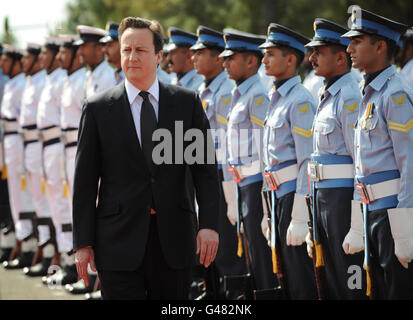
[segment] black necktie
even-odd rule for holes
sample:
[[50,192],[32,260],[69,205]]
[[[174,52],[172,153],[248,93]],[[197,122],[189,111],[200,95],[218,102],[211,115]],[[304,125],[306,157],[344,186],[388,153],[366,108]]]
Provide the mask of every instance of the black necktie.
[[152,170],[152,153],[154,145],[152,138],[153,133],[156,129],[157,125],[157,121],[154,109],[149,99],[149,93],[145,91],[141,91],[139,94],[143,99],[141,110],[140,124],[141,126],[141,143],[142,149],[148,165],[148,169]]

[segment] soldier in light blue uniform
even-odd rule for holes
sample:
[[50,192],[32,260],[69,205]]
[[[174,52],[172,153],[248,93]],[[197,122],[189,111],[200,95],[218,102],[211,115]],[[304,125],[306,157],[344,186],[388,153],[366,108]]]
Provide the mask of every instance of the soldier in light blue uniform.
[[[269,104],[266,87],[262,84],[257,73],[261,63],[262,55],[259,45],[264,42],[265,38],[231,29],[225,29],[224,36],[226,47],[219,57],[224,57],[224,67],[230,79],[236,81],[236,86],[232,92],[232,108],[228,115],[227,145],[228,151],[228,165],[234,180],[237,184],[239,211],[248,245],[252,271],[255,281],[256,289],[275,288],[276,280],[271,270],[271,253],[262,234],[260,225],[263,213],[261,190],[263,181],[262,170],[262,135],[265,117]],[[240,220],[236,231],[240,232]]]
[[[305,237],[308,232],[308,222],[309,218],[305,200],[305,196],[308,192],[307,173],[307,166],[312,150],[312,126],[315,109],[315,102],[310,93],[301,83],[300,77],[297,73],[297,68],[302,62],[305,52],[304,46],[310,40],[300,34],[275,23],[271,23],[268,29],[266,42],[259,47],[266,50],[263,60],[267,74],[275,77],[274,87],[270,92],[271,101],[269,110],[265,120],[263,144],[266,183],[272,191],[272,230],[271,249],[275,248],[275,239],[279,239],[281,260],[287,292],[287,297],[291,299],[316,299],[317,297],[312,261],[308,256],[304,243]],[[277,224],[273,223],[275,217]]]
[[180,86],[193,90],[197,92],[204,79],[202,75],[197,74],[195,69],[193,68],[192,57],[193,53],[189,48],[197,42],[197,35],[171,26],[168,30],[169,43],[167,47],[171,70],[175,75],[172,79],[171,83]]
[[[309,58],[316,75],[324,78],[324,86],[315,118],[313,129],[313,152],[310,165],[311,179],[315,186],[314,199],[316,206],[315,213],[319,238],[322,245],[326,276],[325,291],[325,299],[365,299],[364,291],[365,287],[348,287],[348,280],[350,267],[358,266],[362,269],[364,244],[363,239],[363,222],[359,204],[353,201],[354,187],[354,126],[357,120],[361,96],[358,84],[351,72],[351,60],[345,49],[350,42],[347,38],[340,37],[348,30],[328,20],[317,18],[314,23],[315,34],[313,40],[305,46],[312,48],[313,52]],[[313,246],[310,241],[308,245]]]
[[355,131],[355,153],[354,160],[356,168],[355,177],[363,206],[365,237],[365,264],[368,276],[372,281],[373,286],[366,291],[372,298],[387,299],[413,299],[413,267],[411,261],[413,257],[413,104],[413,92],[404,78],[397,73],[393,63],[398,41],[408,27],[359,8],[352,13],[352,26],[350,31],[342,36],[352,38],[347,50],[351,57],[354,68],[363,69],[366,74],[362,88],[363,95]]
[[199,92],[203,107],[211,126],[215,140],[216,154],[220,178],[222,183],[220,191],[220,216],[219,224],[220,244],[215,262],[220,277],[244,274],[246,271],[245,260],[237,256],[237,235],[235,226],[237,217],[236,212],[237,208],[236,199],[236,184],[232,179],[225,164],[226,162],[226,142],[227,116],[230,110],[231,106],[232,91],[235,85],[233,81],[229,79],[223,68],[223,58],[218,57],[225,47],[222,33],[204,26],[199,26],[197,30],[198,39],[195,45],[189,48],[194,52],[193,58],[194,66],[198,74],[203,75],[205,79],[199,88]]
[[107,22],[105,30],[106,29],[107,35],[99,39],[99,43],[103,44],[103,51],[105,55],[107,61],[114,66],[115,70],[114,71],[116,82],[117,85],[124,80],[125,76],[121,67],[120,49],[120,45],[118,37],[118,32],[119,24],[112,22]]

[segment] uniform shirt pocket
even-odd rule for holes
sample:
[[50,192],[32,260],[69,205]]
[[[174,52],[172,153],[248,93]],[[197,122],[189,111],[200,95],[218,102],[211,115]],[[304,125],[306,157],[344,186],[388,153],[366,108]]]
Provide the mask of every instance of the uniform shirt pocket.
[[321,122],[317,121],[315,124],[314,131],[316,138],[317,149],[319,149],[319,151],[326,151],[332,149],[334,149],[333,133],[335,129],[336,125],[334,122]]

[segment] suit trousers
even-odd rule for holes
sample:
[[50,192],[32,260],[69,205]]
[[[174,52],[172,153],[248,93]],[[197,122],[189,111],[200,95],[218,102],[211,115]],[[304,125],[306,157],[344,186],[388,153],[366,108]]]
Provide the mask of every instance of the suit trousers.
[[243,218],[244,229],[247,240],[251,264],[252,273],[255,279],[256,290],[275,288],[277,284],[276,276],[272,271],[271,251],[261,230],[261,223],[263,216],[262,195],[261,197],[262,180],[242,187],[238,187],[238,201]]
[[413,300],[413,263],[410,262],[407,270],[401,265],[394,253],[395,248],[388,217],[387,209],[383,209],[368,212],[367,219],[367,233],[370,248],[372,273],[372,288],[374,299],[396,300]]
[[[326,299],[343,300],[362,300],[368,298],[365,294],[366,284],[365,272],[363,272],[363,264],[364,252],[360,252],[352,255],[345,254],[342,245],[345,237],[350,229],[351,221],[351,202],[354,190],[353,188],[329,188],[316,190],[317,220],[317,224],[321,242],[323,249],[323,255],[325,264],[326,282],[325,294]],[[357,281],[360,283],[352,283],[353,272],[358,272],[360,269],[362,277]]]
[[143,262],[137,270],[131,271],[115,271],[97,270],[101,285],[102,297],[105,300],[188,300],[191,275],[191,268],[173,269],[168,266],[163,255],[158,234],[157,221],[156,215],[151,215],[148,238]]
[[[317,294],[312,259],[307,255],[306,242],[300,246],[287,246],[286,239],[287,231],[291,221],[291,216],[295,192],[291,192],[281,197],[276,201],[275,210],[277,218],[277,224],[276,228],[280,239],[281,255],[281,262],[286,283],[289,298],[295,300],[313,300],[317,299]],[[276,195],[274,191],[272,195]]]

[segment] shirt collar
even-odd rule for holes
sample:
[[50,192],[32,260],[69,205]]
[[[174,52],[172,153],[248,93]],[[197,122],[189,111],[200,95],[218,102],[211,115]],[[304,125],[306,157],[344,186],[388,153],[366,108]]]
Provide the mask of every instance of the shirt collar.
[[215,92],[217,91],[222,83],[226,78],[226,73],[227,72],[223,71],[218,75],[216,76],[214,80],[210,83],[208,87],[210,91],[214,93]]
[[383,71],[372,81],[370,83],[367,87],[369,86],[373,88],[376,91],[380,91],[386,82],[396,73],[396,69],[394,65],[391,65],[391,66],[387,68]]
[[351,71],[341,76],[335,81],[330,86],[327,90],[332,96],[336,95],[339,90],[348,82],[352,81],[352,77]]
[[194,69],[193,69],[189,71],[180,79],[177,81],[184,87],[186,87],[190,81],[196,74],[196,70]]
[[288,94],[288,93],[291,89],[292,88],[299,83],[301,83],[301,79],[299,75],[298,75],[291,78],[278,88],[277,91],[281,96],[284,96]]
[[[126,77],[125,80],[125,87],[128,98],[130,105],[132,105],[132,104],[141,91],[141,90],[137,88],[130,83]],[[155,80],[151,86],[148,91],[153,98],[158,102],[159,102],[159,83],[157,78],[156,76]]]
[[248,78],[239,85],[236,89],[239,91],[240,95],[244,95],[254,83],[260,81],[259,76],[257,73]]
[[96,67],[91,73],[96,76],[97,76],[103,71],[106,66],[107,65],[108,65],[106,60],[104,59],[100,64],[96,66]]

